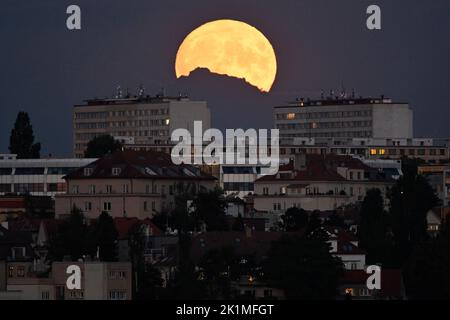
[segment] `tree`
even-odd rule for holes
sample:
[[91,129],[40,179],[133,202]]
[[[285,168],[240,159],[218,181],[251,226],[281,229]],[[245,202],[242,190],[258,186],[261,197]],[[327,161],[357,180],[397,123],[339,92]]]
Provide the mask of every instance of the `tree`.
[[281,216],[282,221],[281,225],[284,230],[287,231],[297,231],[302,229],[305,228],[308,223],[308,213],[303,209],[295,207],[290,207],[292,208],[287,209],[284,215]]
[[414,249],[408,262],[406,269],[406,285],[408,297],[411,299],[430,300],[443,299],[450,299],[450,259],[449,246],[444,245],[437,240],[434,239],[428,242],[418,244]]
[[99,254],[99,259],[102,261],[115,261],[117,258],[117,241],[118,233],[115,226],[114,222],[112,218],[107,212],[103,211],[96,222],[95,227],[94,233],[95,243],[98,248]]
[[140,289],[137,296],[137,299],[146,300],[154,300],[160,298],[162,291],[163,280],[161,276],[161,271],[156,268],[150,264],[146,264],[144,272],[141,274],[140,285]]
[[367,260],[369,264],[383,263],[386,262],[385,254],[388,250],[388,246],[387,239],[389,223],[388,215],[385,211],[384,206],[384,201],[380,189],[369,189],[363,201],[360,211],[360,222],[358,231],[361,247],[367,250]]
[[245,228],[244,221],[241,214],[239,213],[237,217],[234,219],[232,227],[232,231],[245,231]]
[[313,300],[334,299],[337,293],[337,287],[339,278],[342,272],[342,261],[332,256],[330,252],[330,245],[320,237],[305,235],[303,236],[283,236],[280,240],[273,243],[268,255],[268,259],[265,265],[265,271],[266,277],[274,286],[282,288],[285,292],[288,299],[309,299]]
[[409,298],[425,300],[434,299],[450,299],[450,273],[447,271],[450,270],[450,216],[449,216],[442,222],[440,232],[437,238],[430,239],[426,242],[418,244],[414,249],[406,267],[406,287]]
[[51,251],[52,255],[55,259],[60,260],[65,256],[70,256],[73,261],[83,258],[84,255],[93,254],[90,250],[91,246],[88,241],[89,237],[88,229],[82,211],[78,208],[74,206],[68,219],[62,222],[58,229],[56,237],[52,245]]
[[239,260],[234,251],[233,246],[229,246],[209,251],[204,255],[200,265],[203,271],[204,281],[208,282],[209,296],[215,298],[230,298],[231,288],[231,280],[235,280],[239,275]]
[[142,223],[138,223],[133,226],[129,236],[130,258],[133,271],[133,279],[132,283],[133,289],[133,295],[138,299],[142,299],[146,300],[159,298],[160,294],[161,294],[163,281],[159,270],[145,262],[144,253],[146,245],[146,237],[145,233],[146,225]]
[[116,140],[110,135],[102,135],[94,138],[88,142],[87,148],[85,152],[85,158],[100,158],[109,153],[112,153],[116,151],[121,149],[122,146],[120,142]]
[[205,223],[208,231],[224,231],[228,230],[228,225],[225,214],[226,202],[223,196],[223,192],[220,188],[216,188],[213,190],[203,191],[199,192],[197,196],[193,202],[194,212],[194,216],[197,222],[201,222]]
[[34,139],[35,139],[32,126],[30,120],[28,113],[22,111],[18,113],[14,126],[14,127],[11,131],[10,138],[10,142],[9,149],[11,153],[16,154],[19,159],[40,158],[40,151],[41,147],[40,143],[34,143]]
[[429,210],[436,206],[439,200],[434,191],[427,181],[423,176],[411,173],[400,178],[390,192],[390,212],[392,219],[392,229],[396,246],[401,259],[400,263],[404,262],[408,257],[413,247],[419,243],[426,241],[428,237],[427,232],[427,225],[426,216]]

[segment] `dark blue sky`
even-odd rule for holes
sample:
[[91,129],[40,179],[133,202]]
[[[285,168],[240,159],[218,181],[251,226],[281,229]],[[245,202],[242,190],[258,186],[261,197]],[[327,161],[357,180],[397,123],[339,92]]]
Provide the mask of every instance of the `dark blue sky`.
[[[339,89],[343,83],[350,90],[355,87],[358,94],[374,96],[384,94],[398,100],[410,102],[415,112],[415,136],[450,137],[448,121],[450,117],[450,1],[446,0],[339,0],[279,0],[275,1],[221,0],[152,1],[142,0],[2,0],[0,6],[0,152],[7,152],[10,131],[18,110],[24,110],[30,113],[37,140],[43,144],[43,154],[71,155],[72,142],[71,118],[72,106],[86,98],[112,96],[118,83],[134,92],[141,82],[150,94],[157,93],[162,86],[169,93],[187,92],[193,99],[207,99],[213,113],[213,125],[218,128],[255,127],[271,127],[271,106],[303,96],[318,97],[322,88],[327,91],[332,88]],[[178,46],[187,34],[202,23],[221,18],[235,19],[249,23],[264,33],[274,46],[278,62],[278,75],[271,92],[264,94],[238,80],[196,71],[191,78],[176,80],[174,73],[174,60]],[[369,4],[378,4],[382,9],[382,30],[374,32],[365,29],[366,9]],[[82,10],[82,30],[74,32],[66,29],[66,9],[69,4],[78,4]]]

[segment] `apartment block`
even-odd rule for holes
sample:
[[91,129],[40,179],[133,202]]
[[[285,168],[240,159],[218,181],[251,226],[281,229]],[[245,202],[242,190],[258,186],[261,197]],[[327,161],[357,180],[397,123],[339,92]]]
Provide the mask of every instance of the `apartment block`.
[[108,99],[96,99],[86,100],[84,104],[73,106],[73,151],[76,158],[83,158],[88,142],[97,136],[109,134],[119,140],[128,143],[159,145],[169,144],[171,133],[178,128],[185,128],[193,134],[193,121],[202,121],[203,129],[210,129],[210,112],[206,101],[193,101],[184,96],[174,97],[167,97],[163,95],[149,96],[121,97],[119,94],[116,98]]
[[413,113],[408,103],[398,103],[383,97],[378,99],[368,98],[330,98],[318,100],[300,99],[287,105],[273,107],[273,114],[274,127],[280,130],[280,138],[287,138],[304,137],[312,138],[413,138]]

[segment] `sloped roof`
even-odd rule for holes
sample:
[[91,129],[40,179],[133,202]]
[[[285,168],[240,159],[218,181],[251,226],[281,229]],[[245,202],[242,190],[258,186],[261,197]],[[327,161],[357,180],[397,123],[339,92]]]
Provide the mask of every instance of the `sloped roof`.
[[121,217],[117,217],[119,218],[114,218],[114,222],[116,229],[118,233],[118,239],[127,239],[129,235],[129,233],[136,224],[140,223],[148,225],[151,230],[151,234],[154,235],[161,235],[162,231],[149,219],[139,220],[139,219],[135,217],[131,218]]
[[287,164],[281,165],[277,175],[266,175],[256,180],[256,183],[270,181],[291,181],[295,182],[322,181],[328,181],[333,182],[346,181],[346,179],[337,172],[337,167],[342,167],[354,170],[361,170],[374,173],[370,179],[371,180],[385,180],[387,179],[382,179],[376,175],[376,169],[369,167],[360,160],[356,158],[346,155],[339,155],[329,154],[325,155],[307,154],[305,161],[305,168],[301,170],[296,170],[292,160]]
[[[125,150],[109,154],[98,160],[93,162],[70,173],[63,178],[68,179],[124,179],[134,178],[157,179],[215,180],[214,177],[203,172],[199,169],[191,165],[175,165],[172,161],[171,156],[165,153],[150,151],[143,151]],[[87,168],[92,169],[92,173],[86,177],[84,169]],[[113,175],[113,168],[117,168],[119,172]]]

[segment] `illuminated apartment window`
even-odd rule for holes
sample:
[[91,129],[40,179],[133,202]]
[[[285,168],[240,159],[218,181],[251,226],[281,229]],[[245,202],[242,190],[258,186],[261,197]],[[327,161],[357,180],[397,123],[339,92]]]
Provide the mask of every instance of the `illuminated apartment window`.
[[294,120],[295,118],[295,113],[288,113],[287,116],[287,120]]
[[353,295],[353,289],[351,288],[346,288],[345,290],[345,294],[348,295],[354,296]]
[[370,149],[370,155],[376,155],[377,154],[377,150],[375,149]]
[[385,155],[386,154],[386,150],[384,149],[379,149],[379,155]]

